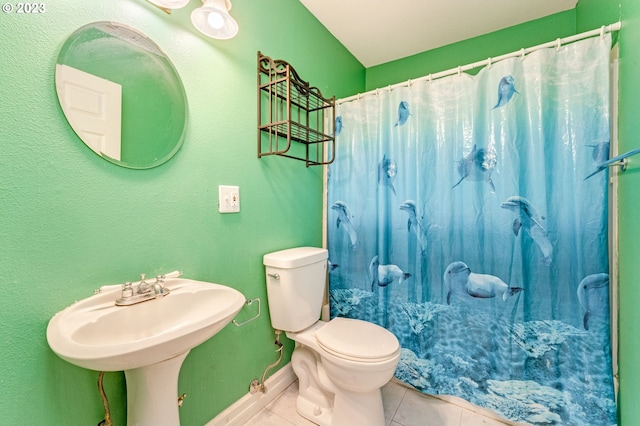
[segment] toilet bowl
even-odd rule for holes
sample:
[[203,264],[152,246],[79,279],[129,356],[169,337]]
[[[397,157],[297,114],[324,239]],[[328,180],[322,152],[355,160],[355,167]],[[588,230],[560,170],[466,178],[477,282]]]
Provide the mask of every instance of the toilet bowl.
[[267,291],[271,324],[275,329],[284,331],[289,338],[295,341],[295,347],[291,357],[291,363],[299,382],[299,392],[296,403],[298,414],[321,426],[383,426],[385,421],[380,388],[392,378],[400,357],[400,346],[396,337],[389,331],[375,324],[360,320],[337,317],[327,322],[319,320],[325,288],[328,255],[326,250],[313,247],[301,247],[266,254],[263,259],[266,270]]
[[392,379],[400,357],[400,346],[395,336],[387,330],[374,324],[360,320],[337,317],[328,322],[318,321],[310,327],[298,333],[286,332],[287,336],[297,343],[291,358],[291,364],[299,382],[299,391],[296,409],[304,417],[319,425],[363,425],[372,426],[385,424],[380,388]]
[[382,399],[380,390],[393,376],[400,357],[400,346],[394,335],[387,330],[374,324],[359,320],[337,317],[328,322],[319,321],[301,332],[295,333],[287,332],[287,336],[297,343],[292,356],[292,366],[299,380],[299,393],[296,405],[297,410],[302,416],[319,425],[363,425],[372,426],[385,424]]

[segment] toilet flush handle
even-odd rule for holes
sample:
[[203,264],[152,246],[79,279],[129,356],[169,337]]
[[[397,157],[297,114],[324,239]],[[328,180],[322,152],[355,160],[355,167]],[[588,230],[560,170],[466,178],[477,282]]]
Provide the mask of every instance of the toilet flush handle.
[[280,275],[278,273],[274,273],[274,274],[269,273],[268,275],[267,273],[268,276],[277,280],[281,279],[280,278]]

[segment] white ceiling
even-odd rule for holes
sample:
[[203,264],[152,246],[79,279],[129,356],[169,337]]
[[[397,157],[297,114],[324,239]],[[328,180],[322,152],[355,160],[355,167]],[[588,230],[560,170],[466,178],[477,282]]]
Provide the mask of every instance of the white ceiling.
[[299,0],[365,67],[370,67],[463,40],[485,34],[563,11],[575,8],[577,0]]

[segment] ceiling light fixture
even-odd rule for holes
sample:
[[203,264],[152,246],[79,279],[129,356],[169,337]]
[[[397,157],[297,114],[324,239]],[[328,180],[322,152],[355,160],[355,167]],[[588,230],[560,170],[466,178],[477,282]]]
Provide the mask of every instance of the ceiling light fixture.
[[164,11],[170,14],[170,9],[178,9],[183,7],[188,4],[189,0],[146,0],[150,3],[158,7]]
[[228,12],[232,6],[230,0],[202,0],[203,6],[194,10],[191,15],[192,22],[198,30],[209,37],[220,39],[229,39],[234,37],[238,32],[238,25],[234,18]]

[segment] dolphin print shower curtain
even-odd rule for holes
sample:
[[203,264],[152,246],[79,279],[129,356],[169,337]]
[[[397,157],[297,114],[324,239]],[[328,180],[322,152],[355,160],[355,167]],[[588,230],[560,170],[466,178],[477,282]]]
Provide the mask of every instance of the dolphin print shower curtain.
[[608,171],[597,168],[610,155],[609,70],[610,36],[606,35],[493,63],[474,76],[463,73],[431,81],[423,79],[401,88],[383,89],[340,104],[336,111],[337,159],[328,168],[328,236],[331,315],[363,319],[384,326],[396,335],[403,349],[395,377],[425,393],[456,396],[496,412],[510,420],[539,425],[611,425],[617,423],[611,362],[608,241]]

